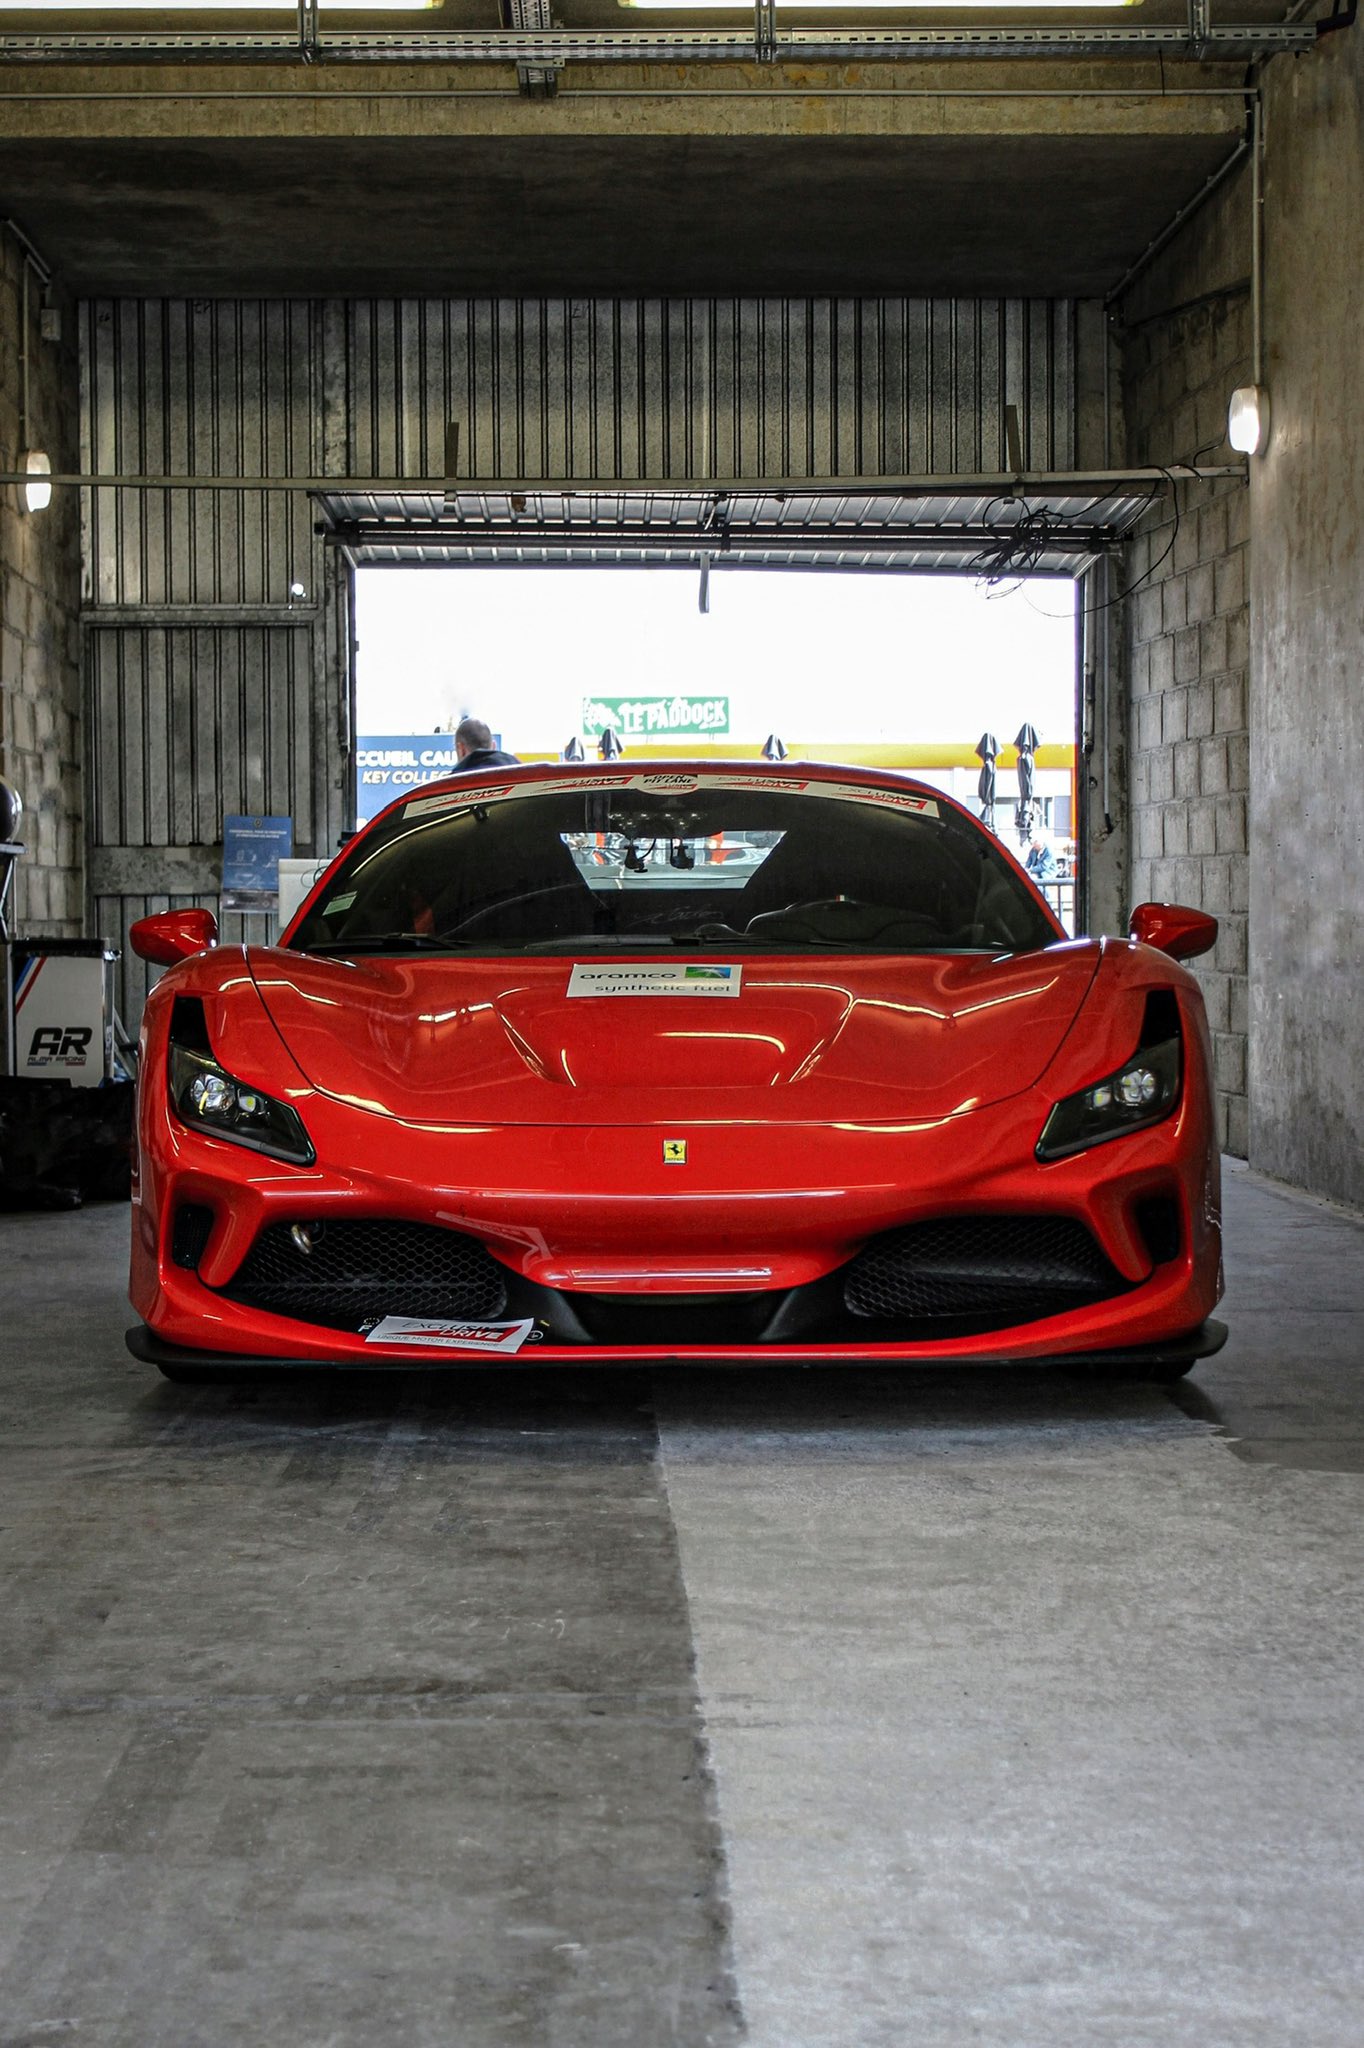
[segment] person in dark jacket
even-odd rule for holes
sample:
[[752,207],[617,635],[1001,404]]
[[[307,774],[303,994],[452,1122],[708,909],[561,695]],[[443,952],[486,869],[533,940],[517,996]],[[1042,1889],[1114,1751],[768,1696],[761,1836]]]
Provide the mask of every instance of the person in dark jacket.
[[1058,879],[1059,869],[1055,854],[1042,826],[1038,824],[1034,827],[1024,865],[1028,873],[1038,885]]
[[457,760],[455,772],[472,771],[520,764],[517,756],[494,747],[492,733],[485,721],[467,716],[458,726],[454,735]]

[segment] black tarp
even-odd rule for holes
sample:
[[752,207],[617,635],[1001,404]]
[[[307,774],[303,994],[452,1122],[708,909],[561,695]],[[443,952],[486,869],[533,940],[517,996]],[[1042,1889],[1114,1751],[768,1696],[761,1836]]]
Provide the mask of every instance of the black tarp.
[[127,1198],[130,1189],[135,1085],[132,1081],[112,1082],[96,1088],[76,1087],[65,1081],[0,1077],[0,1209],[78,1207],[83,1201]]

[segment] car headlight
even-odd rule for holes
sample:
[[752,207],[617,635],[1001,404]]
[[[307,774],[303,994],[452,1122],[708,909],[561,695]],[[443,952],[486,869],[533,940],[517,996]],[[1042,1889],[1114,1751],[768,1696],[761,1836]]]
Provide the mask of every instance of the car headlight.
[[1054,1104],[1035,1148],[1038,1160],[1057,1159],[1154,1124],[1169,1116],[1179,1099],[1181,1077],[1181,1042],[1177,1035],[1140,1048],[1119,1070],[1089,1087]]
[[268,1155],[300,1164],[312,1164],[316,1156],[302,1121],[293,1107],[226,1073],[210,1055],[172,1044],[169,1053],[169,1086],[172,1105],[179,1119],[191,1128],[200,1129]]

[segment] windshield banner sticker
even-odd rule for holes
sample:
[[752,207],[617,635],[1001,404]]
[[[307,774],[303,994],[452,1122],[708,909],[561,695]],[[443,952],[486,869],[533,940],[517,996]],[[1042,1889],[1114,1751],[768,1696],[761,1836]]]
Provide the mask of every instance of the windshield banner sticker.
[[743,972],[740,965],[708,963],[638,963],[624,964],[576,963],[572,968],[567,989],[568,997],[599,996],[672,996],[739,997]]
[[576,792],[644,790],[659,793],[712,789],[766,791],[779,794],[807,793],[933,817],[941,815],[937,801],[914,791],[814,781],[810,779],[729,772],[715,773],[593,773],[514,784],[507,783],[486,787],[474,784],[407,801],[401,810],[405,819],[512,798]]
[[520,1350],[533,1328],[532,1319],[509,1322],[487,1322],[387,1316],[366,1334],[366,1342],[450,1349],[502,1356],[513,1355]]

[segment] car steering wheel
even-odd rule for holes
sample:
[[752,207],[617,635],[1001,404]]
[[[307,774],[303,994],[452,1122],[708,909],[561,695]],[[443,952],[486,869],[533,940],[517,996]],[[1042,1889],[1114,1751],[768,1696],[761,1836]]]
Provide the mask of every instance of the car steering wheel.
[[437,936],[441,939],[452,939],[489,918],[516,905],[557,894],[571,892],[579,895],[586,893],[584,884],[577,880],[558,883],[523,891],[501,898],[471,913],[454,926],[442,930]]
[[789,926],[813,938],[836,942],[857,939],[872,941],[894,926],[917,925],[923,938],[937,934],[932,921],[916,914],[846,896],[793,901],[780,909],[759,913],[749,920],[746,930],[755,937],[781,936],[778,927]]

